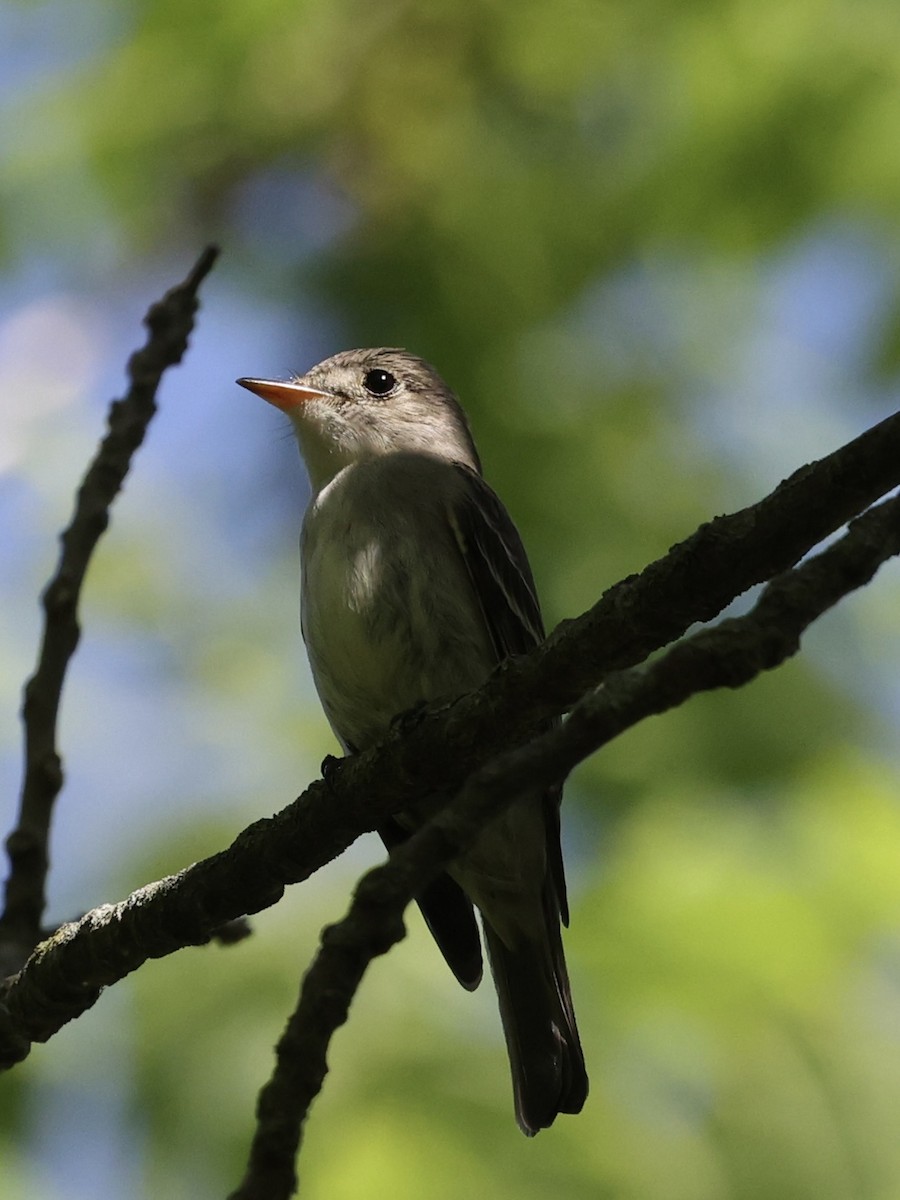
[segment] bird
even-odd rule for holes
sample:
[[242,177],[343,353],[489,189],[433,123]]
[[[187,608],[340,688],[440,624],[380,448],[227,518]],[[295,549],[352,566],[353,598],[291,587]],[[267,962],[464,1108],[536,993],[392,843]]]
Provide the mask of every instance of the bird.
[[[545,635],[534,579],[518,530],[500,499],[485,481],[468,419],[456,395],[429,363],[400,348],[345,350],[286,380],[243,377],[236,382],[288,414],[310,479],[311,494],[301,531],[301,629],[317,691],[327,718],[346,755],[365,750],[381,741],[398,719],[426,704],[444,703],[480,686],[503,659],[535,648]],[[463,988],[475,989],[484,971],[475,907],[479,913],[509,1057],[517,1122],[528,1137],[551,1125],[559,1113],[578,1113],[587,1099],[588,1079],[573,1007],[561,934],[568,912],[560,839],[560,787],[517,798],[416,900],[445,960]],[[377,826],[388,852],[409,837],[425,818],[425,799]]]

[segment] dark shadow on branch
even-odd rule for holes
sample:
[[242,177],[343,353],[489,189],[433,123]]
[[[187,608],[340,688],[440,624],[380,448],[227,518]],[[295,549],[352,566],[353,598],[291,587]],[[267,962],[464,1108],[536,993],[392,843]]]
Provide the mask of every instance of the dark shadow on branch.
[[208,246],[186,279],[151,307],[143,321],[150,334],[144,346],[132,355],[127,367],[130,383],[125,397],[110,404],[107,431],[77,493],[73,517],[61,537],[61,553],[56,571],[43,593],[44,627],[36,671],[25,686],[22,712],[24,727],[24,776],[17,824],[5,841],[11,869],[5,886],[5,906],[0,922],[0,976],[19,968],[40,939],[48,864],[48,846],[54,805],[63,783],[62,761],[56,745],[57,718],[67,667],[79,641],[78,606],[82,584],[96,545],[109,523],[109,508],[122,485],[133,457],[156,410],[155,395],[164,370],[182,360],[192,330],[199,286],[211,269],[219,251]]

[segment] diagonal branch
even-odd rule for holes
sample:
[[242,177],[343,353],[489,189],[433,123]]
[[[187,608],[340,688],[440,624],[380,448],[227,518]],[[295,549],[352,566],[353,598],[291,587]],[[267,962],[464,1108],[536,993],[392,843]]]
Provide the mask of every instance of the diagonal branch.
[[541,721],[570,707],[610,669],[630,665],[695,622],[711,615],[769,571],[793,563],[848,516],[900,482],[900,415],[893,416],[826,458],[800,470],[761,503],[706,525],[643,572],[612,587],[586,615],[559,627],[545,645],[500,667],[483,688],[442,711],[429,711],[411,727],[394,731],[380,746],[342,762],[276,816],[253,824],[226,850],[62,928],[8,984],[6,1038],[0,1027],[0,1065],[10,1065],[24,1056],[31,1041],[46,1039],[97,1001],[100,991],[151,959],[208,939],[219,925],[277,902],[286,884],[304,880],[386,816],[429,794],[453,794],[474,770],[504,750],[528,741]]
[[[549,637],[543,652],[511,661],[481,694],[480,704],[516,711],[516,720],[537,727],[548,717],[571,707],[605,672],[641,663],[650,653],[680,637],[692,624],[712,620],[737,596],[794,565],[815,546],[900,484],[900,412],[893,414],[831,454],[798,469],[763,500],[731,514],[716,517],[639,573],[614,585],[582,617],[562,622]],[[467,721],[468,707],[460,704],[454,719]]]
[[130,383],[126,396],[111,403],[106,433],[79,489],[71,522],[61,537],[59,564],[43,595],[44,627],[37,667],[24,692],[25,769],[17,824],[5,843],[11,867],[5,890],[5,907],[0,922],[0,947],[10,969],[18,968],[40,939],[48,865],[48,845],[54,804],[63,782],[62,765],[56,742],[57,718],[66,671],[79,639],[78,606],[82,584],[95,546],[109,524],[109,508],[123,483],[131,461],[156,410],[155,394],[164,370],[182,360],[193,325],[198,288],[212,267],[219,251],[208,246],[186,279],[151,307],[143,322],[150,332],[146,344],[128,360]]
[[228,1200],[286,1200],[296,1189],[295,1161],[309,1107],[325,1080],[330,1037],[347,1018],[351,1002],[370,962],[404,938],[403,911],[416,895],[462,851],[472,844],[486,825],[519,796],[560,782],[580,761],[647,716],[667,711],[702,691],[743,686],[760,673],[780,665],[799,649],[801,633],[819,616],[849,592],[866,584],[885,560],[900,553],[900,498],[895,498],[859,517],[839,542],[802,565],[772,580],[750,613],[688,637],[650,665],[614,673],[580,700],[564,724],[480,767],[449,806],[392,853],[388,862],[368,872],[360,881],[346,917],[324,931],[321,946],[303,981],[299,1001],[278,1044],[275,1072],[259,1096],[258,1121],[245,1179]]

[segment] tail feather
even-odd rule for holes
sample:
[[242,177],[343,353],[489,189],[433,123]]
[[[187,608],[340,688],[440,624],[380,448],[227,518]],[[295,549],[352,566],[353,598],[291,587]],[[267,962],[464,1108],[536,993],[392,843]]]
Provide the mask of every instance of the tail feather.
[[551,1125],[558,1113],[578,1113],[582,1108],[589,1090],[586,1069],[574,1015],[558,920],[556,912],[537,936],[521,940],[513,949],[506,945],[486,920],[484,924],[485,941],[496,988],[511,1068],[517,1121],[528,1137]]
[[[480,937],[472,903],[456,881],[447,874],[440,874],[416,897],[426,924],[443,956],[461,985],[471,991],[478,987],[482,977],[482,957]],[[376,828],[389,853],[410,837],[410,831],[403,828],[394,817],[386,819]]]

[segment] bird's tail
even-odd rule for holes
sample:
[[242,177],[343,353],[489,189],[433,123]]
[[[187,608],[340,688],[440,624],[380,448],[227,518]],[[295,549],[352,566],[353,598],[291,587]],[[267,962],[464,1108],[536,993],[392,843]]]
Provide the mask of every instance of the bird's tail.
[[551,1125],[558,1113],[578,1113],[582,1108],[588,1092],[588,1079],[575,1019],[561,937],[557,905],[545,894],[544,927],[536,937],[522,938],[514,948],[507,946],[485,920],[484,932],[510,1060],[517,1121],[528,1137]]

